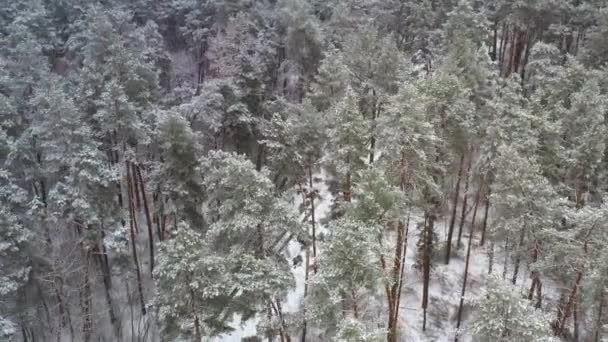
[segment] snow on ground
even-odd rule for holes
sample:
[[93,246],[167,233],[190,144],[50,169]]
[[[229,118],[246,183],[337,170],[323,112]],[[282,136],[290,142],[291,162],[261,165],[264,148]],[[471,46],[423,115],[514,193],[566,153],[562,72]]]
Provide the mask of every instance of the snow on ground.
[[[315,202],[315,218],[317,234],[321,234],[327,231],[321,222],[326,218],[329,213],[332,202],[332,196],[326,183],[326,173],[323,171],[313,177],[313,183],[314,189],[318,191],[319,197]],[[283,307],[284,312],[296,312],[300,310],[304,294],[305,280],[305,265],[304,261],[292,269],[296,284],[295,288],[289,293]],[[230,324],[235,330],[230,333],[221,335],[212,340],[215,342],[240,342],[242,338],[256,335],[258,319],[255,317],[248,320],[239,326],[240,317],[235,317]],[[305,260],[304,250],[302,250],[299,242],[291,240],[286,249],[286,257],[291,260],[299,255]],[[302,201],[301,196],[296,196],[294,200],[294,207],[299,207]],[[303,220],[305,215],[302,214]]]
[[[424,221],[421,213],[412,213],[409,228],[405,271],[400,310],[399,328],[400,342],[444,342],[453,341],[456,333],[456,320],[462,286],[465,264],[466,249],[470,228],[469,222],[465,225],[462,240],[462,246],[458,248],[456,244],[458,225],[458,219],[456,223],[451,259],[449,265],[444,265],[443,249],[434,261],[431,277],[426,331],[422,332],[422,272],[415,269],[416,245],[418,238],[418,225]],[[463,316],[462,328],[466,329],[467,322],[474,314],[474,308],[467,304],[470,299],[478,298],[482,295],[488,273],[488,246],[479,246],[479,230],[473,238]],[[327,174],[321,173],[314,178],[314,186],[321,198],[315,202],[316,211],[317,234],[326,232],[322,222],[328,215],[332,204],[332,197],[325,182]],[[288,294],[284,308],[285,312],[296,312],[301,308],[304,291],[305,265],[301,264],[292,269],[296,282],[294,290]],[[236,330],[230,334],[225,334],[213,340],[216,342],[238,342],[243,337],[255,335],[257,319],[253,318],[238,327],[238,319],[233,320],[233,326]],[[440,245],[446,241],[448,219],[438,220],[435,229]],[[286,255],[290,260],[300,254],[305,261],[304,252],[298,243],[292,240],[286,251]],[[517,284],[527,289],[530,285],[529,271],[522,261]],[[504,256],[497,247],[495,253],[493,272],[502,275],[504,264]],[[557,292],[545,283],[543,296],[556,300]],[[465,334],[460,338],[460,342],[469,342],[471,339]],[[298,196],[293,204],[299,206],[302,199]],[[507,280],[513,275],[511,265],[507,274]],[[482,226],[478,220],[478,229]]]

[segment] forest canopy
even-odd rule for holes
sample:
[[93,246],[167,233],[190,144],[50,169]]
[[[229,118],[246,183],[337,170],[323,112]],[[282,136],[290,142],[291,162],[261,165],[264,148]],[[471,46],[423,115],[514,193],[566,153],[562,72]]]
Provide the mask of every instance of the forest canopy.
[[600,0],[5,0],[0,5],[0,340],[18,342],[49,341],[389,341],[602,341],[607,339],[608,248],[608,3]]

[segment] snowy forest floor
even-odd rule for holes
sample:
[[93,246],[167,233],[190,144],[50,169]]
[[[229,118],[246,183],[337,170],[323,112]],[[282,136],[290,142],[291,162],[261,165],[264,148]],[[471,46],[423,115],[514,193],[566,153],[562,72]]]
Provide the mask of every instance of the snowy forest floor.
[[[419,229],[424,220],[422,213],[412,213],[410,219],[404,280],[399,318],[399,341],[408,342],[422,342],[431,341],[442,342],[453,341],[456,335],[456,322],[465,266],[466,247],[471,225],[469,213],[463,230],[461,246],[457,246],[458,219],[456,223],[453,242],[452,256],[448,265],[444,264],[445,243],[447,236],[449,213],[445,213],[435,224],[436,242],[436,255],[434,256],[430,282],[428,311],[426,332],[422,330],[423,310],[421,306],[423,285],[422,272],[415,267]],[[470,338],[466,332],[467,323],[475,314],[475,301],[483,295],[489,268],[489,244],[480,246],[480,233],[477,229],[473,238],[464,307],[460,341],[469,342]],[[314,176],[314,186],[320,197],[315,210],[318,234],[322,235],[325,230],[324,224],[334,200],[326,183],[326,176],[323,172]],[[291,269],[296,281],[296,287],[289,294],[284,305],[285,312],[295,312],[301,309],[304,295],[305,275],[305,264],[301,263]],[[243,338],[256,335],[257,318],[252,318],[241,324],[236,316],[231,325],[235,331],[215,337],[212,342],[239,342]],[[492,274],[502,275],[505,271],[505,253],[500,247],[495,246]],[[547,280],[544,285],[543,301],[544,305],[554,306],[558,299],[557,287]],[[530,286],[530,272],[526,264],[522,261],[516,284],[526,291]],[[291,241],[286,251],[286,257],[291,260],[299,255],[305,260],[304,251],[296,241]],[[385,305],[382,289],[378,289],[378,296],[370,307],[378,304]],[[511,279],[514,272],[507,255],[506,279]],[[309,334],[307,341],[320,342],[327,341],[321,336]],[[294,205],[301,205],[301,200],[298,196],[294,201]],[[483,208],[477,208],[481,213]]]

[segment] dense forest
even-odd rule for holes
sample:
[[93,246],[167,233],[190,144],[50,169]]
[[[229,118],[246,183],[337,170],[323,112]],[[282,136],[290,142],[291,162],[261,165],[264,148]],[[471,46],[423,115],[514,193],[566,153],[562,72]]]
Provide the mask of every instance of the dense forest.
[[608,88],[608,2],[602,0],[0,0],[0,340],[17,342],[172,341],[389,341],[513,341],[608,341]]

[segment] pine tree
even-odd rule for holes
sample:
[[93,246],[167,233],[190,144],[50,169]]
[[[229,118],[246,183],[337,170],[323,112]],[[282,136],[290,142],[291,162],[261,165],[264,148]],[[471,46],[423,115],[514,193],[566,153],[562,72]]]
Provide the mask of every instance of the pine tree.
[[488,281],[486,294],[479,304],[479,310],[469,328],[474,341],[556,341],[551,335],[548,326],[548,317],[543,313],[535,309],[522,297],[517,288],[493,276]]
[[33,232],[18,218],[25,211],[28,197],[26,192],[17,186],[11,174],[5,170],[1,170],[0,177],[0,197],[4,204],[0,210],[0,236],[3,242],[0,246],[0,265],[4,271],[0,279],[2,289],[0,293],[0,337],[8,339],[17,332],[18,325],[22,325],[27,318],[25,314],[26,310],[21,302],[20,291],[29,280],[32,267],[31,255],[28,249],[31,248],[29,241],[33,239]]
[[[194,289],[184,288],[183,293],[160,293],[161,309],[167,312],[164,322],[166,333],[176,334],[174,327],[180,327],[181,323],[172,323],[181,316],[170,311],[175,297],[191,298],[184,306],[184,310],[192,305],[191,300],[199,301],[190,317],[194,322],[194,328],[184,329],[195,336],[214,336],[229,329],[227,323],[234,313],[239,313],[243,319],[264,311],[271,306],[283,300],[289,288],[293,287],[293,280],[288,261],[282,256],[281,251],[286,242],[294,238],[306,238],[296,214],[283,199],[273,197],[273,186],[266,171],[258,172],[252,163],[241,156],[212,150],[208,156],[202,159],[200,167],[205,195],[205,216],[209,222],[207,227],[192,227],[185,225],[177,230],[178,235],[182,229],[183,241],[179,238],[174,242],[169,241],[164,253],[178,253],[174,256],[161,253],[162,260],[157,271],[159,287],[174,287],[174,277],[166,275],[180,268],[172,266],[175,262],[181,263],[180,252],[190,253],[192,259],[184,273],[184,277],[191,277],[192,272],[201,276],[189,278],[186,283],[195,282]],[[207,273],[217,269],[225,281],[217,282],[217,273]],[[190,247],[169,248],[173,243],[186,244]],[[279,334],[287,334],[287,326],[281,326]],[[196,290],[194,295],[186,296],[188,292]]]

